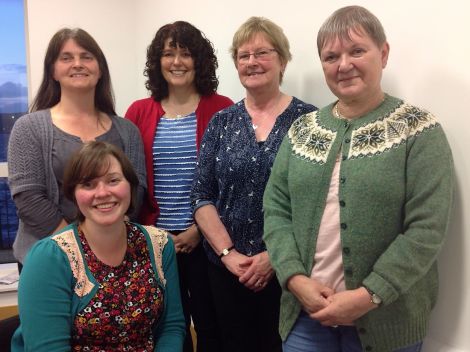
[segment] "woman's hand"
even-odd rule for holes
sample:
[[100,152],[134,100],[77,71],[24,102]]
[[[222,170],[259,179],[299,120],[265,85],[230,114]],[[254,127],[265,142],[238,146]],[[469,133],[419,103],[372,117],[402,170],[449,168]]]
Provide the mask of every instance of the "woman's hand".
[[328,297],[329,305],[322,309],[309,315],[310,317],[318,321],[323,325],[327,326],[346,325],[351,325],[356,320],[371,310],[377,308],[377,305],[371,302],[370,294],[368,292],[364,287],[359,287],[361,288],[336,293]]
[[191,253],[194,249],[201,241],[201,237],[195,225],[193,225],[186,230],[177,235],[172,235],[172,240],[173,238],[176,253]]
[[330,304],[330,297],[334,294],[334,290],[309,277],[299,274],[291,277],[287,283],[287,286],[290,292],[294,294],[301,304],[304,310],[309,314],[315,313],[322,310]]
[[266,250],[252,257],[248,257],[249,259],[239,264],[244,270],[244,274],[239,278],[240,283],[244,284],[248,289],[258,292],[265,288],[268,283],[274,275],[274,271],[269,260],[268,254]]
[[221,258],[222,262],[229,271],[237,277],[241,277],[245,272],[246,268],[241,264],[246,263],[251,261],[251,257],[249,257],[238,252],[236,249],[232,249],[229,253]]

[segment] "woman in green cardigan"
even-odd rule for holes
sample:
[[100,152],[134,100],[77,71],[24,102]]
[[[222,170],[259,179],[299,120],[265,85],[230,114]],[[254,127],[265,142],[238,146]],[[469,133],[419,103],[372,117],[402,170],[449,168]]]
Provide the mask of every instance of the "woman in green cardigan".
[[174,246],[167,233],[152,226],[144,226],[126,221],[126,215],[132,212],[139,182],[131,163],[119,148],[109,143],[95,141],[86,144],[70,158],[64,174],[64,195],[78,207],[77,221],[34,245],[26,257],[19,285],[19,310],[21,323],[12,340],[12,351],[139,351],[182,352],[185,327],[179,292],[179,285]]
[[384,93],[381,87],[381,77],[388,60],[389,48],[381,23],[371,12],[359,6],[349,6],[336,11],[325,22],[318,33],[317,46],[327,84],[338,100],[322,109],[302,116],[291,127],[279,150],[264,196],[265,225],[264,238],[271,261],[282,287],[280,330],[285,352],[368,351],[420,351],[427,329],[430,313],[436,301],[438,284],[436,259],[444,240],[448,224],[453,192],[453,166],[451,152],[441,126],[431,113]]

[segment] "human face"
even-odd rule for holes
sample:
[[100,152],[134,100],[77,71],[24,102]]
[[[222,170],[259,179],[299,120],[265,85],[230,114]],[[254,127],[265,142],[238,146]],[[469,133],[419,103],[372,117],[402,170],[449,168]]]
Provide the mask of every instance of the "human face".
[[123,221],[125,215],[130,205],[131,197],[131,188],[129,183],[126,179],[123,174],[121,165],[115,157],[109,155],[109,168],[105,174],[82,184],[77,185],[75,189],[75,198],[78,207],[85,218],[85,222],[97,225],[104,226],[112,225]]
[[389,51],[389,46],[386,42],[379,48],[375,42],[361,29],[359,30],[349,30],[350,40],[345,39],[341,39],[337,37],[327,42],[320,52],[320,57],[324,74],[327,84],[332,92],[342,101],[366,101],[378,95],[382,95],[381,84],[382,71],[385,67],[387,63]]
[[94,55],[89,52],[79,45],[72,39],[68,39],[64,44],[54,64],[53,77],[60,85],[62,90],[67,89],[90,89],[94,90],[101,76],[99,65]]
[[164,47],[161,58],[161,69],[163,76],[167,82],[170,89],[172,88],[194,86],[195,72],[194,65],[194,61],[190,52],[187,48],[183,48],[178,45],[174,48],[170,44],[174,39],[169,38],[165,40]]
[[[249,91],[261,90],[272,88],[279,89],[281,73],[285,70],[285,65],[281,63],[279,56],[274,49],[272,44],[263,33],[256,33],[249,41],[242,44],[237,51],[236,66],[241,84]],[[267,54],[257,58],[252,53],[267,52]]]

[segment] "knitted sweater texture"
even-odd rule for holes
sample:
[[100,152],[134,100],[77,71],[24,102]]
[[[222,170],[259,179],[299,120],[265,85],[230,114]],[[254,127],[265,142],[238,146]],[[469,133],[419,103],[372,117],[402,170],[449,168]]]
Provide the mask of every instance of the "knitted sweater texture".
[[[53,126],[50,110],[42,110],[22,116],[15,124],[10,135],[8,155],[9,184],[12,196],[25,191],[33,191],[42,192],[52,204],[59,205],[59,191],[52,164]],[[146,186],[145,160],[141,138],[138,129],[130,122],[117,116],[110,116],[120,135],[124,146],[124,151],[134,167],[139,179],[140,186],[139,197],[143,197],[143,190]],[[20,217],[18,231],[13,245],[15,257],[22,263],[27,252],[35,242],[50,234],[36,231],[34,223],[29,223]],[[141,199],[137,202],[140,204]]]
[[289,278],[297,274],[309,276],[313,267],[317,236],[333,169],[337,155],[341,158],[339,198],[342,253],[346,289],[355,289],[364,285],[380,296],[384,304],[355,321],[364,350],[390,351],[421,341],[426,334],[430,313],[437,299],[438,281],[436,259],[444,240],[448,224],[452,200],[454,176],[451,152],[442,128],[431,114],[387,94],[384,102],[375,110],[357,120],[347,121],[332,117],[332,105],[300,117],[292,126],[279,150],[264,196],[265,226],[264,238],[270,258],[282,287],[280,330],[282,339],[286,339],[301,309],[300,304],[285,286]]

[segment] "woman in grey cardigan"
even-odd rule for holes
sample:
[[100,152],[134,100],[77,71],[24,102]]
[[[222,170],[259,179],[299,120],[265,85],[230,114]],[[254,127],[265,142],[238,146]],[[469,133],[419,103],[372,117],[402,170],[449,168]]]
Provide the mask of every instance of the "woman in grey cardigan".
[[138,213],[146,184],[143,147],[138,129],[128,121],[116,116],[109,69],[104,54],[94,39],[85,30],[64,28],[60,30],[51,38],[44,61],[44,75],[41,85],[28,114],[20,118],[15,124],[10,136],[8,154],[9,182],[12,196],[18,210],[19,226],[13,247],[15,256],[20,264],[31,246],[40,239],[62,228],[75,219],[77,209],[75,205],[64,197],[62,190],[63,169],[70,155],[87,141],[96,140],[109,142],[121,148],[130,159],[138,175],[140,184],[137,194],[137,208],[133,214]]

